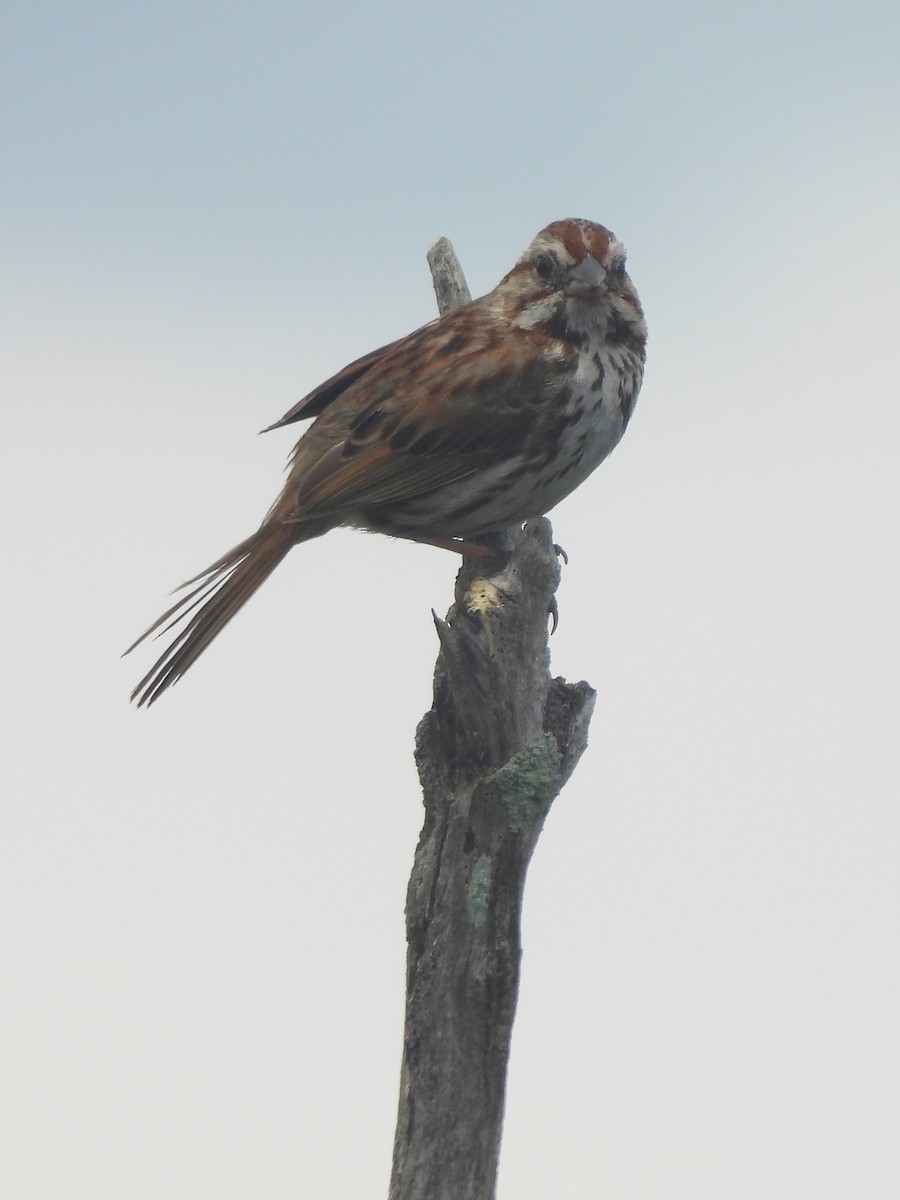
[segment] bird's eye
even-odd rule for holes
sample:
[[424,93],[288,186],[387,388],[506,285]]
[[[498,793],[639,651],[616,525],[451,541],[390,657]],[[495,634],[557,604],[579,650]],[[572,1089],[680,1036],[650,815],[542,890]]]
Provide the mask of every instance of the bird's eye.
[[550,279],[554,272],[554,268],[555,264],[552,256],[546,253],[542,253],[537,255],[534,261],[535,270],[540,278],[546,280]]
[[612,264],[608,272],[615,278],[620,280],[624,278],[626,273],[626,259],[623,257]]

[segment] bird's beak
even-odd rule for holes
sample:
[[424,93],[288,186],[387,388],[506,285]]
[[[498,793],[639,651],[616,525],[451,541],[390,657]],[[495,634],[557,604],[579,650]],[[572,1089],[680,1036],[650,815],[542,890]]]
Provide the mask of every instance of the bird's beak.
[[606,282],[606,270],[592,255],[587,254],[582,261],[570,269],[569,274],[570,289],[577,294],[586,294],[604,287]]

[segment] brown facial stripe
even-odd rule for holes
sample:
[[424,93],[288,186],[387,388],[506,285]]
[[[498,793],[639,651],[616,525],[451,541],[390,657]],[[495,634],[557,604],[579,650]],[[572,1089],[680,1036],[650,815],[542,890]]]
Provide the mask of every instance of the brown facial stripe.
[[595,224],[585,225],[587,249],[598,263],[604,261],[609,251],[610,243],[614,239],[614,235],[604,227]]
[[553,223],[547,227],[547,233],[559,239],[568,253],[575,262],[581,262],[586,253],[590,253],[598,262],[602,262],[608,251],[612,234],[604,227],[588,221],[567,219]]

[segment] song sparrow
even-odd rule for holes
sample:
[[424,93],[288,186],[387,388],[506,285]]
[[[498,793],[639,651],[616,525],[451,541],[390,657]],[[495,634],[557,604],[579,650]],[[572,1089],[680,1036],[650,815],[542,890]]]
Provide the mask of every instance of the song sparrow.
[[194,586],[128,649],[164,626],[163,632],[194,613],[131,695],[140,704],[150,704],[179,679],[294,545],[345,524],[475,555],[486,551],[467,539],[545,514],[584,480],[618,443],[628,422],[641,384],[647,330],[638,296],[625,269],[625,249],[608,229],[586,220],[565,219],[545,227],[494,291],[355,361],[308,394],[270,428],[316,417],[295,447],[286,484],[258,530],[182,587]]

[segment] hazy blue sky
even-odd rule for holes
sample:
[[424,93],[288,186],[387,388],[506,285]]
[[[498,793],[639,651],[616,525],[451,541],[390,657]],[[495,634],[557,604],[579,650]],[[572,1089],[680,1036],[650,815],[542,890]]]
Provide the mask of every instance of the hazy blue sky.
[[623,1200],[894,1200],[900,1192],[898,541],[899,21],[895,3],[472,4],[53,4],[7,0],[2,20],[3,540],[7,582],[3,590],[0,1068],[0,1191],[19,1200],[173,1200],[375,1196],[387,1193],[402,1027],[405,887],[422,813],[410,750],[437,652],[429,609],[449,606],[455,563],[447,553],[343,531],[297,551],[184,682],[149,713],[130,710],[126,695],[151,659],[117,654],[161,610],[168,590],[255,528],[277,490],[293,433],[255,434],[341,364],[434,315],[425,251],[440,234],[453,239],[476,294],[493,286],[543,224],[566,215],[603,221],[625,241],[652,332],[646,385],[623,446],[552,518],[567,551],[553,668],[599,689],[590,750],[550,816],[528,879],[523,976],[500,1174],[500,1200],[607,1197]]

